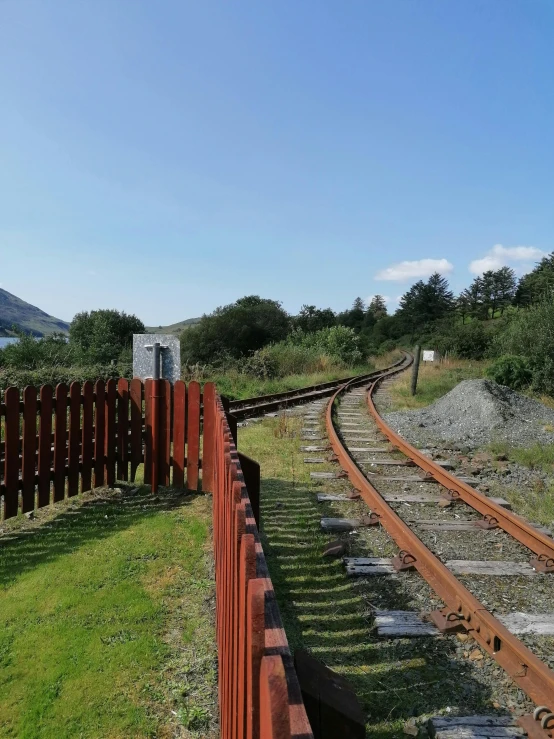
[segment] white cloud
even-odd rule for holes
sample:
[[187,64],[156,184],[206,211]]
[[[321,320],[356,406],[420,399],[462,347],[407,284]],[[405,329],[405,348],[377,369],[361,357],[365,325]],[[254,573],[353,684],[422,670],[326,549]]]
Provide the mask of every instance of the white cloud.
[[414,261],[404,261],[393,265],[383,270],[379,271],[375,277],[376,280],[400,281],[405,281],[415,278],[428,277],[437,272],[444,274],[450,273],[453,269],[453,265],[448,260],[444,259],[422,259]]
[[[530,263],[540,259],[547,254],[536,247],[526,246],[520,246],[506,247],[500,244],[496,244],[485,256],[480,259],[474,260],[469,264],[469,271],[476,275],[480,275],[484,272],[490,270],[497,270],[504,266],[511,266],[515,263],[521,262]],[[528,263],[524,266],[528,269]]]

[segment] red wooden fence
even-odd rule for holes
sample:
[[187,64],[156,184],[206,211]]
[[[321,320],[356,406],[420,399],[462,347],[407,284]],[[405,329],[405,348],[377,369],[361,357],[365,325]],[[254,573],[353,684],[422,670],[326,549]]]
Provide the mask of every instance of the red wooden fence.
[[39,393],[34,387],[6,389],[0,408],[0,489],[4,519],[105,484],[112,486],[117,479],[134,481],[138,466],[144,462],[144,481],[151,484],[153,449],[157,451],[158,484],[198,489],[200,470],[202,490],[213,492],[214,549],[217,599],[216,621],[219,661],[219,699],[222,739],[313,739],[262,548],[250,499],[224,409],[212,383],[206,383],[202,397],[199,384],[161,381],[158,391],[158,436],[153,441],[152,381],[122,380],[90,383],[40,387]]
[[[305,711],[287,640],[282,624],[237,453],[220,399],[215,397],[213,387],[204,387],[204,444],[209,443],[206,430],[211,429],[213,442],[214,544],[216,583],[216,620],[219,660],[219,700],[222,738],[231,739],[314,739]],[[208,407],[213,415],[213,422],[208,420]]]
[[[16,388],[7,388],[0,405],[0,493],[2,497],[2,517],[8,518],[49,504],[105,484],[114,486],[116,479],[134,481],[138,466],[144,462],[144,482],[151,483],[152,439],[151,397],[152,381],[118,379],[106,382],[61,384],[54,389],[50,386],[26,387],[22,393]],[[213,465],[209,460],[200,458],[200,417],[202,398],[199,383],[191,382],[187,388],[181,380],[172,385],[163,379],[160,383],[160,396],[158,482],[197,490],[199,485],[199,471],[206,466],[202,479],[202,489],[207,491]]]

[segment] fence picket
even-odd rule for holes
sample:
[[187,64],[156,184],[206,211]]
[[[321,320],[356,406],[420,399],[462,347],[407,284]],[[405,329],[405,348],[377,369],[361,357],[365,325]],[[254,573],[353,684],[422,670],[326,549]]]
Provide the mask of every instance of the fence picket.
[[34,510],[35,504],[35,487],[37,447],[37,391],[35,387],[31,386],[27,386],[23,392],[23,401],[24,405],[23,416],[22,470],[22,510],[24,513]]
[[117,382],[113,379],[109,379],[106,384],[105,407],[105,442],[104,447],[106,463],[106,482],[109,487],[115,486],[116,472],[116,421],[117,399]]
[[145,429],[144,465],[144,484],[151,484],[152,480],[152,393],[153,385],[152,380],[148,379],[144,383]]
[[171,383],[167,380],[159,380],[160,389],[159,412],[160,416],[159,421],[159,443],[158,447],[159,457],[159,482],[161,485],[168,486],[170,481],[170,464],[171,442],[170,434],[171,428]]
[[291,736],[288,694],[286,678],[282,657],[278,655],[264,656],[261,663],[260,680],[260,739],[287,739]]
[[83,408],[82,431],[82,442],[81,440],[82,455],[81,492],[85,492],[91,490],[92,484],[92,467],[94,451],[93,437],[94,421],[94,389],[92,381],[86,381],[83,386]]
[[117,385],[118,404],[117,409],[117,433],[118,437],[117,442],[117,479],[128,481],[129,423],[129,383],[125,378],[119,378]]
[[4,477],[5,490],[4,495],[4,517],[8,518],[17,515],[18,511],[19,466],[20,462],[19,451],[19,389],[10,386],[5,392],[5,444]]
[[177,380],[174,385],[173,398],[173,475],[172,484],[176,487],[184,487],[185,452],[185,426],[186,418],[185,414],[186,400],[186,386],[183,381]]
[[196,491],[198,487],[199,453],[200,433],[200,386],[198,382],[194,381],[189,384],[188,393],[187,416],[187,488]]
[[246,628],[246,650],[247,654],[246,671],[246,699],[247,739],[257,739],[260,735],[260,717],[259,708],[260,686],[260,669],[265,643],[265,584],[261,578],[249,580],[247,591]]
[[202,455],[202,491],[213,492],[214,441],[216,402],[216,394],[215,385],[211,382],[204,384],[203,393],[203,432]]
[[138,466],[143,462],[143,402],[142,398],[143,394],[143,385],[140,379],[136,378],[131,380],[130,387],[131,419],[131,446],[130,450],[131,462],[131,471],[130,480],[134,482]]
[[61,383],[56,386],[55,393],[55,398],[56,402],[55,411],[54,450],[54,503],[64,499],[65,495],[66,460],[67,448],[67,399],[68,389],[66,383]]
[[104,440],[105,436],[105,384],[103,380],[98,380],[95,385],[95,434],[94,457],[94,487],[99,487],[104,485],[105,475],[105,465],[104,448],[105,444]]
[[77,495],[79,491],[79,473],[81,422],[81,387],[79,382],[72,382],[69,389],[69,434],[68,457],[68,497]]
[[51,482],[50,478],[52,459],[52,444],[51,439],[52,433],[53,387],[49,385],[45,385],[40,388],[40,407],[39,430],[39,449],[38,472],[39,477],[38,492],[38,507],[49,505],[51,494]]

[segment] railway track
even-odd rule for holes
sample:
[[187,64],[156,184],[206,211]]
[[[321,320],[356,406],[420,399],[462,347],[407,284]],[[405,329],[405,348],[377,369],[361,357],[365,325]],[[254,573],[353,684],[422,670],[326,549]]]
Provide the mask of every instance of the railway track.
[[[523,731],[535,739],[554,739],[554,637],[520,634],[543,620],[548,635],[554,633],[554,540],[506,508],[505,502],[489,498],[398,436],[385,422],[377,410],[376,397],[384,383],[409,366],[412,357],[408,354],[393,366],[370,377],[348,380],[333,392],[325,411],[325,426],[334,457],[344,471],[340,473],[311,473],[315,477],[347,477],[354,488],[352,499],[360,497],[369,508],[369,514],[344,525],[336,518],[334,525],[339,532],[351,524],[366,528],[368,532],[383,528],[394,541],[399,552],[391,558],[361,556],[344,558],[348,574],[357,578],[417,571],[444,605],[431,611],[425,623],[416,613],[396,612],[389,616],[388,626],[416,630],[469,634],[478,646],[501,666],[536,706],[536,711],[519,719],[519,727],[509,727],[512,735]],[[550,613],[536,613],[536,607],[546,604],[550,603]],[[303,447],[308,452],[322,451],[327,447],[320,445]],[[325,461],[318,458],[306,458],[310,464]],[[507,736],[505,725],[495,736]],[[333,500],[333,495],[321,495],[321,499]],[[330,531],[334,519],[327,519]],[[553,631],[547,631],[549,618]],[[488,593],[492,582],[494,594]]]
[[312,402],[331,396],[341,387],[346,384],[350,387],[357,387],[374,381],[397,367],[403,366],[406,360],[404,356],[390,367],[384,370],[377,370],[363,375],[345,378],[302,388],[297,390],[259,396],[241,400],[231,401],[227,399],[223,399],[227,411],[231,413],[237,421],[259,416],[284,409],[289,407]]

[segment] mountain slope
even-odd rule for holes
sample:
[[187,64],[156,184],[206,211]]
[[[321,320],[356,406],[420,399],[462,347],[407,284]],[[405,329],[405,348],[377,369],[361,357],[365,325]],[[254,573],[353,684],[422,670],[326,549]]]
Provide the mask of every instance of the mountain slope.
[[38,335],[44,335],[56,332],[68,332],[69,323],[51,316],[38,308],[22,300],[16,296],[0,288],[0,334],[8,335],[14,325],[19,329]]
[[201,318],[191,318],[180,322],[166,326],[150,327],[146,327],[146,333],[152,333],[171,334],[180,335],[183,329],[187,328],[192,325],[198,324]]

